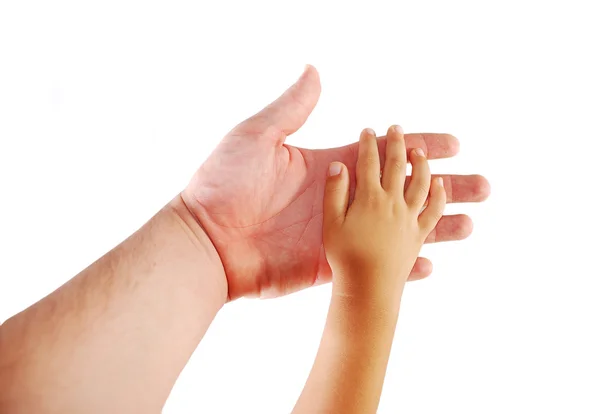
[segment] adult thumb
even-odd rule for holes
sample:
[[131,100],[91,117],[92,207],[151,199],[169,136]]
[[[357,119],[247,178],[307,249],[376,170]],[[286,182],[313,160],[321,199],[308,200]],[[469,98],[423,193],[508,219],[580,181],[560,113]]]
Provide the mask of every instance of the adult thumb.
[[264,126],[271,126],[282,132],[287,136],[292,134],[296,131],[304,124],[318,102],[321,90],[319,74],[315,68],[311,65],[306,65],[305,70],[295,83],[286,90],[281,96],[258,113],[249,119],[248,122],[259,122]]
[[329,227],[344,220],[347,211],[349,198],[349,178],[348,171],[344,164],[338,162],[334,162],[330,164],[328,171],[328,176],[326,180],[324,195],[323,216],[323,225],[325,230]]

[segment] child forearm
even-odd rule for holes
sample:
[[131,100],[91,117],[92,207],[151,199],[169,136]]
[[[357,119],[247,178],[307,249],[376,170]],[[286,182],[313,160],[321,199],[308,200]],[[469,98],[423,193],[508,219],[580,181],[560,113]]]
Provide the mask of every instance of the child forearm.
[[388,131],[386,142],[386,162],[382,172],[374,130],[364,129],[361,135],[356,171],[356,185],[354,199],[350,205],[350,176],[346,166],[335,162],[330,165],[323,201],[323,239],[326,257],[333,271],[333,295],[325,329],[316,360],[304,390],[295,408],[294,413],[321,413],[368,414],[376,412],[381,392],[404,285],[421,247],[443,213],[445,193],[440,179],[431,187],[431,176],[424,152],[418,149],[411,151],[412,179],[405,189],[407,153],[402,128],[393,125]]
[[356,413],[367,414],[376,412],[379,401],[397,319],[397,306],[383,306],[380,299],[358,298],[339,295],[334,291],[322,339],[315,362],[305,387],[293,412],[295,414],[343,413],[348,414]]

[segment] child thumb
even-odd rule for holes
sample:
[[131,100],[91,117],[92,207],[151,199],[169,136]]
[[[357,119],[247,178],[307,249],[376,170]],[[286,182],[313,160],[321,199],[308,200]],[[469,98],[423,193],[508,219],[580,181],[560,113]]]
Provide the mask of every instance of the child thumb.
[[329,167],[328,171],[328,175],[325,186],[324,201],[324,226],[328,226],[343,221],[345,217],[348,205],[349,191],[349,177],[347,168],[342,162],[332,162]]

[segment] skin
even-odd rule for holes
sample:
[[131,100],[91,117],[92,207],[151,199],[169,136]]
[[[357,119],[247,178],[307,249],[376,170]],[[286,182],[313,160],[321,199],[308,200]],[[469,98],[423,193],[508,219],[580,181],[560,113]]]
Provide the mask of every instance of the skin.
[[[361,135],[356,173],[357,191],[349,208],[350,181],[347,169],[340,163],[331,164],[324,194],[324,215],[323,232],[326,257],[333,270],[332,298],[324,332],[315,362],[305,387],[294,410],[294,414],[318,414],[322,413],[367,414],[376,412],[379,402],[397,320],[401,296],[406,282],[424,241],[442,217],[446,199],[442,180],[436,177],[430,185],[431,177],[427,161],[420,149],[412,150],[410,159],[413,167],[413,180],[405,189],[406,151],[402,129],[396,125],[388,129],[385,167],[380,179],[380,164],[374,132],[368,128]],[[429,201],[426,208],[421,210],[429,194]]]
[[[325,172],[330,162],[336,160],[352,165],[357,160],[356,145],[336,149],[313,151],[285,145],[283,140],[302,125],[316,104],[320,90],[318,74],[310,65],[299,80],[278,99],[262,111],[235,127],[222,141],[194,176],[187,187],[133,235],[54,292],[8,320],[0,328],[0,412],[23,413],[110,413],[160,412],[177,377],[218,311],[227,301],[243,296],[277,296],[330,280],[331,273],[322,245],[322,207]],[[447,191],[453,201],[480,201],[488,195],[487,181],[479,176],[445,176]],[[422,146],[430,158],[450,156],[458,150],[456,139],[448,135],[419,134],[406,137],[407,146]],[[461,239],[470,233],[472,222],[465,216],[450,216],[442,219],[430,237],[432,241]],[[429,261],[417,260],[411,278],[422,278],[431,272]]]
[[160,413],[176,379],[217,313],[226,301],[227,289],[223,267],[212,244],[187,209],[180,197],[176,197],[137,232],[48,296],[6,321],[0,328],[0,413],[22,414],[119,413]]
[[[354,182],[358,144],[324,150],[311,150],[284,144],[285,139],[302,126],[317,103],[320,92],[319,75],[312,66],[308,66],[300,79],[278,99],[259,113],[235,127],[221,142],[210,157],[200,168],[183,194],[184,200],[211,238],[221,258],[227,275],[229,299],[258,295],[264,297],[281,296],[320,283],[331,281],[331,271],[324,254],[322,238],[323,191],[327,168],[331,162],[338,161],[348,165],[351,182]],[[489,195],[489,183],[480,175],[442,175],[450,203],[483,201]],[[452,157],[459,151],[458,140],[449,134],[425,134],[408,134],[405,138],[407,149],[420,147],[429,159]],[[451,215],[443,217],[427,238],[427,243],[465,239],[472,231],[472,222],[467,215]],[[409,279],[422,279],[432,272],[432,263],[424,258],[418,258]],[[378,139],[379,158],[385,158],[385,139]],[[351,186],[351,198],[354,190]]]

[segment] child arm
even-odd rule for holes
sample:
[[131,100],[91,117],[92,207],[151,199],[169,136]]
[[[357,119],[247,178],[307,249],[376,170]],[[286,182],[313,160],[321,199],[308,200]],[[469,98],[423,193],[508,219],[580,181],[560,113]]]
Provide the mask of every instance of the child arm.
[[349,298],[333,295],[324,332],[314,365],[301,396],[294,410],[294,414],[309,413],[375,413],[378,405],[397,319],[393,312],[382,312],[366,303],[359,303]]
[[[412,179],[405,192],[406,152],[402,130],[398,127],[390,127],[387,136],[385,168],[381,177],[378,151],[374,132],[368,128],[361,134],[356,171],[357,180],[355,198],[348,209],[349,187],[349,174],[345,166],[337,162],[331,165],[325,191],[323,237],[326,255],[333,272],[332,298],[323,337],[309,378],[294,410],[295,414],[312,413],[375,413],[379,402],[393,338],[404,285],[426,236],[431,232],[442,215],[445,204],[445,193],[440,179],[432,184],[428,164],[422,152],[412,150],[410,159],[413,169]],[[429,201],[426,208],[420,212],[429,194]]]

